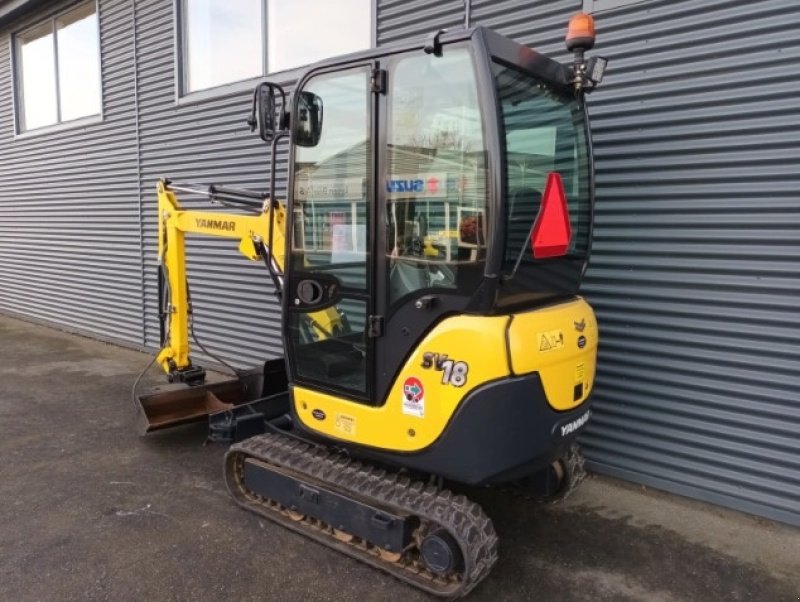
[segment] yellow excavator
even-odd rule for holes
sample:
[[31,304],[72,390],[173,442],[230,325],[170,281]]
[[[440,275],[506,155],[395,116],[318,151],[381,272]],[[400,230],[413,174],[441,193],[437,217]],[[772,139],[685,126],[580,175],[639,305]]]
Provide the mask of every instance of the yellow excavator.
[[[264,82],[255,89],[250,124],[271,147],[270,191],[158,182],[158,248],[163,346],[156,359],[174,386],[137,397],[142,433],[207,419],[210,439],[231,444],[223,464],[230,495],[243,507],[367,563],[429,593],[447,597],[464,596],[487,575],[497,559],[498,539],[488,515],[475,503],[450,491],[445,483],[519,488],[549,500],[565,496],[583,478],[582,461],[574,441],[589,420],[598,338],[595,314],[577,293],[589,258],[594,200],[592,151],[585,96],[601,82],[606,59],[584,57],[595,41],[592,17],[580,13],[571,20],[566,42],[575,60],[566,66],[483,27],[434,33],[419,43],[379,48],[314,64],[304,73],[290,96],[277,84]],[[284,357],[228,380],[207,383],[205,370],[190,359],[193,313],[187,280],[185,235],[230,237],[248,259],[264,262],[282,306]],[[275,197],[280,142],[289,142],[286,200]],[[201,194],[232,211],[183,209],[177,195]]]

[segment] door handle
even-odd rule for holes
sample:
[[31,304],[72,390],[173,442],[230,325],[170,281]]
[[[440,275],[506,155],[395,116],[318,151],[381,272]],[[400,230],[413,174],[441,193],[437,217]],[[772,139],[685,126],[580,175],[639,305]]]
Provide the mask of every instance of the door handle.
[[304,279],[297,284],[295,304],[301,303],[305,305],[314,305],[318,303],[322,300],[324,293],[323,286],[317,281],[308,279]]

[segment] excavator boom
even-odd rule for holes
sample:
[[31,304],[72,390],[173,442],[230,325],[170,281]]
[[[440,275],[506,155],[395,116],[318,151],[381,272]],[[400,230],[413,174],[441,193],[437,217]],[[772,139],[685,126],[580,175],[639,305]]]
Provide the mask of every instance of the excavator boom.
[[[213,414],[231,412],[239,406],[252,403],[263,397],[285,391],[286,382],[282,359],[267,362],[263,370],[253,370],[239,373],[235,379],[205,384],[206,370],[193,362],[190,355],[191,347],[193,309],[188,285],[186,261],[186,235],[205,235],[238,240],[238,252],[252,261],[264,261],[273,280],[277,294],[281,292],[284,273],[286,209],[279,201],[270,201],[269,196],[255,191],[216,187],[203,188],[195,186],[175,184],[162,180],[157,183],[158,209],[158,257],[162,287],[161,301],[163,342],[155,361],[167,375],[169,382],[191,385],[152,392],[136,398],[142,433],[205,419]],[[342,327],[341,317],[334,307],[328,307],[307,315],[308,336],[314,340],[323,340]],[[249,209],[251,214],[189,209],[182,208],[175,191],[206,195],[213,201]]]
[[[284,232],[286,213],[283,205],[264,196],[260,206],[253,215],[183,209],[173,189],[164,180],[157,184],[158,206],[158,256],[166,291],[166,302],[162,308],[165,313],[165,343],[157,357],[157,362],[172,380],[193,382],[203,379],[203,373],[191,364],[189,346],[191,307],[186,270],[186,254],[185,235],[191,233],[238,240],[238,251],[252,261],[265,260],[273,273],[279,278],[283,273],[285,247]],[[210,191],[181,187],[187,191],[209,193],[214,200],[214,188]],[[252,198],[251,207],[259,203]],[[250,193],[250,197],[258,197],[258,193]]]

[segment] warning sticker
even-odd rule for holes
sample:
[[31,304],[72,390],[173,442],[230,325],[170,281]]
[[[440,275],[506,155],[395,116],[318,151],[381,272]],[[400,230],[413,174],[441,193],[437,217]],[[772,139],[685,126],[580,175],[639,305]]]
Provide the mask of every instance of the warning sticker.
[[424,395],[424,389],[421,381],[415,377],[409,377],[404,381],[403,389],[402,412],[405,414],[415,416],[420,418],[424,417],[425,402]]
[[353,417],[348,415],[337,413],[335,416],[335,426],[336,430],[341,432],[346,435],[353,436],[356,434],[356,419]]
[[562,331],[557,330],[548,331],[537,334],[537,338],[539,346],[539,351],[543,352],[562,348],[564,345],[564,336]]

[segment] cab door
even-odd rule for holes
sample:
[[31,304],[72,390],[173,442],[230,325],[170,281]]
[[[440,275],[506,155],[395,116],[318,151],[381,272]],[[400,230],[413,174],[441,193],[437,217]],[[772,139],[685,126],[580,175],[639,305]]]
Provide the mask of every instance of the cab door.
[[[303,146],[294,138],[290,185],[291,239],[287,267],[285,340],[293,383],[378,406],[382,405],[400,367],[428,330],[447,315],[467,311],[484,277],[491,227],[487,145],[479,91],[474,45],[464,42],[446,46],[442,56],[410,51],[357,66],[313,73],[299,84],[298,93],[313,92],[322,106],[321,136],[313,145]],[[376,77],[386,84],[375,87]]]
[[289,203],[290,220],[285,307],[287,318],[284,337],[293,383],[365,402],[371,399],[373,341],[368,335],[368,324],[373,311],[373,264],[370,245],[373,240],[374,218],[373,140],[375,128],[375,94],[371,91],[370,80],[373,67],[371,63],[344,69],[313,72],[299,84],[297,97],[304,93],[313,93],[314,103],[296,101],[294,120],[321,119],[319,140],[304,141],[297,135],[296,124],[291,162]]
[[[483,279],[489,248],[491,226],[487,139],[482,113],[475,46],[464,42],[445,45],[440,56],[418,50],[393,56],[381,66],[387,70],[388,88],[382,98],[385,107],[381,114],[381,143],[379,147],[377,212],[381,227],[377,228],[376,270],[378,311],[383,321],[383,336],[376,339],[376,403],[383,403],[402,365],[432,327],[448,315],[468,311]],[[423,350],[436,354],[436,349]]]

